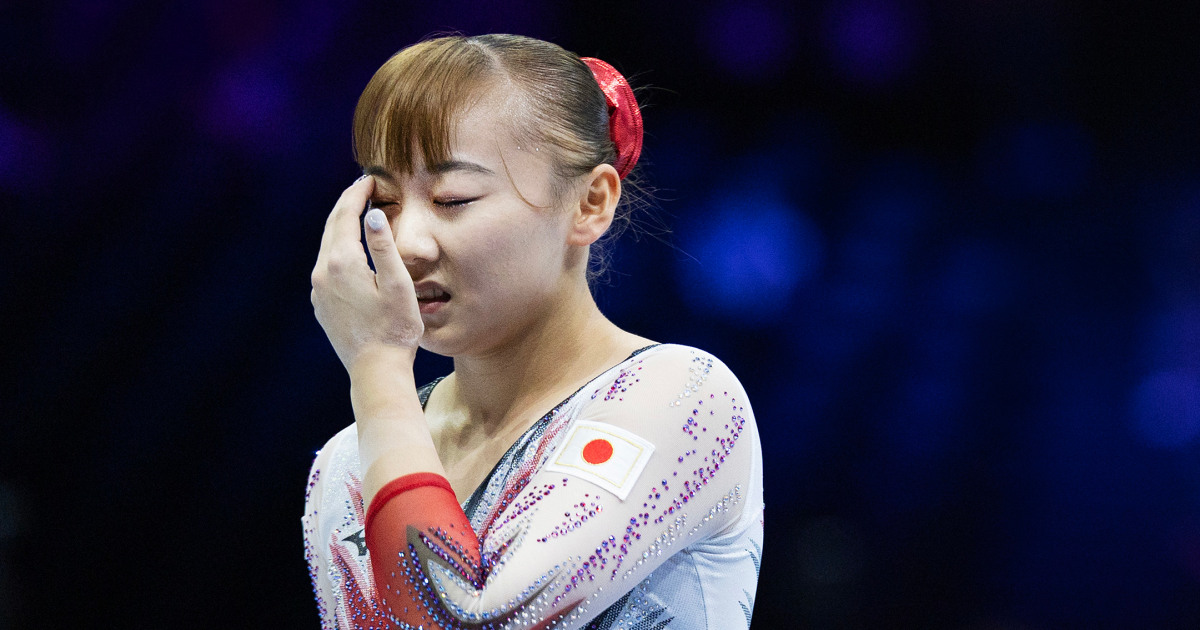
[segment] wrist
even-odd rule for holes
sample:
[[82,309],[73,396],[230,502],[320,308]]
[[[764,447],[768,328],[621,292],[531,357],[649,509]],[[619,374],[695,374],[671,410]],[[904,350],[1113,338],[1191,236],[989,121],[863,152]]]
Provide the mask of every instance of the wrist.
[[412,381],[412,369],[415,358],[416,349],[396,346],[378,345],[362,350],[347,368],[351,383],[390,380],[407,375],[408,379]]
[[361,424],[374,424],[386,418],[397,418],[411,415],[422,416],[416,393],[416,388],[411,359],[403,352],[378,350],[362,354],[350,369],[351,401],[356,420]]

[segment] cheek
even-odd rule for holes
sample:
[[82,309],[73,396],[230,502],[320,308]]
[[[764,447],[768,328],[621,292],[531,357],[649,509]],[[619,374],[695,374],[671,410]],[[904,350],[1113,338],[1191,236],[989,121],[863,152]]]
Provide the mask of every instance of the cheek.
[[473,276],[483,290],[499,290],[514,296],[540,293],[550,288],[557,280],[562,270],[563,253],[556,243],[554,233],[541,222],[521,222],[513,224],[496,225],[482,233],[476,241],[480,245],[466,253],[467,257],[460,261],[468,267],[460,270]]
[[482,288],[493,282],[495,278],[507,275],[518,262],[519,257],[525,249],[522,236],[519,232],[508,230],[506,226],[483,222],[468,229],[456,231],[453,240],[443,240],[443,252],[462,279]]
[[552,206],[557,202],[555,191],[556,178],[552,159],[548,151],[532,151],[527,148],[525,150],[503,151],[503,158],[517,197],[521,198],[521,203],[527,202],[543,212],[553,212]]
[[493,274],[499,282],[509,285],[523,286],[532,291],[545,282],[545,278],[551,274],[552,270],[548,264],[547,250],[545,242],[534,238],[527,232],[512,233],[508,239],[496,239],[493,250],[497,256],[492,260]]

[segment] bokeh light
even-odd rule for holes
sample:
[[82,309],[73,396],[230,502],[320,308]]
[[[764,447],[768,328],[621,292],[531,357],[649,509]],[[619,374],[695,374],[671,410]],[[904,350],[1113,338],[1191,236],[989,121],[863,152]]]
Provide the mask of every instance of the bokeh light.
[[50,155],[51,149],[42,135],[33,128],[17,120],[10,114],[0,108],[0,189],[5,189],[26,194],[43,187],[50,177]]
[[825,40],[827,51],[837,72],[852,83],[875,87],[894,83],[911,71],[918,49],[918,40],[923,34],[914,4],[897,2],[893,0],[853,0],[849,2],[831,2],[824,20]]
[[941,261],[935,288],[936,298],[944,308],[957,316],[980,316],[1000,310],[1016,296],[1020,289],[1020,280],[1025,266],[1019,255],[997,242],[971,240],[956,244],[949,253],[945,260]]
[[286,121],[292,117],[289,111],[292,91],[283,76],[260,64],[241,64],[228,69],[221,73],[210,90],[203,114],[207,129],[216,136],[235,143],[246,149],[268,155],[282,153],[295,147],[296,131],[288,128]]
[[726,1],[715,3],[710,10],[697,37],[701,44],[705,46],[710,57],[720,69],[741,80],[761,82],[775,77],[785,70],[796,48],[795,33],[788,23],[789,15],[779,4],[762,0],[751,0],[746,2]]
[[689,257],[681,258],[677,266],[677,283],[690,308],[697,314],[717,313],[730,322],[742,325],[759,325],[777,322],[786,317],[794,291],[819,271],[824,251],[822,235],[810,219],[762,186],[752,186],[718,193],[710,199],[705,210],[690,217],[689,225],[680,232],[680,247]]
[[1132,394],[1130,404],[1136,433],[1145,442],[1152,446],[1164,448],[1181,448],[1193,442],[1200,431],[1200,374],[1177,371],[1163,371],[1145,377]]
[[[763,437],[767,531],[753,627],[977,628],[1200,627],[1200,142],[1200,45],[1184,2],[1091,8],[1052,2],[912,2],[908,0],[650,2],[613,8],[541,0],[425,2],[145,3],[72,1],[5,5],[0,11],[0,252],[0,313],[8,331],[0,471],[0,627],[78,627],[113,618],[129,628],[157,628],[211,616],[215,584],[226,624],[252,628],[317,626],[297,520],[312,452],[353,420],[346,373],[312,315],[309,279],[325,216],[355,175],[349,128],[358,93],[387,56],[432,32],[513,32],[549,38],[569,50],[611,60],[643,91],[646,132],[641,178],[665,225],[643,213],[650,234],[614,245],[612,281],[595,288],[603,313],[639,336],[708,349],[733,369],[746,388]],[[421,353],[414,372],[421,383],[453,370],[451,360]]]
[[980,157],[981,177],[995,194],[1014,199],[1070,199],[1080,194],[1088,182],[1093,164],[1094,143],[1089,134],[1079,125],[1071,122],[1028,122],[1003,126],[994,131],[993,135],[982,147]]

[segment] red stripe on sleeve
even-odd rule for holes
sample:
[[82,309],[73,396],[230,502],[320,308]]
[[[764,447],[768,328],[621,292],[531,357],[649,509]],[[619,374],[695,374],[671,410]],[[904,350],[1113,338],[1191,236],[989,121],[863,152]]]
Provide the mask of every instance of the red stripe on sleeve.
[[465,602],[444,601],[435,589],[436,580],[426,573],[435,565],[451,571],[474,589],[482,589],[486,575],[480,559],[480,543],[446,478],[432,473],[415,473],[393,480],[379,490],[368,509],[365,526],[365,537],[371,560],[372,573],[378,598],[373,607],[398,620],[416,627],[465,628],[477,626],[463,617]]
[[435,473],[423,472],[406,475],[395,479],[386,484],[377,492],[368,509],[364,525],[369,531],[373,519],[387,502],[395,496],[416,488],[428,486],[441,488],[453,494],[453,490],[449,482],[442,476]]

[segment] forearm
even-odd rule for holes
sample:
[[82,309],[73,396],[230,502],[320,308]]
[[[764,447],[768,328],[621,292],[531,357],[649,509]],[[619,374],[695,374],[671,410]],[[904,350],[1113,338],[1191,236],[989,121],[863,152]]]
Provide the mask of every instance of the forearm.
[[[741,442],[743,432],[756,436],[743,389],[729,371],[707,355],[668,349],[644,354],[597,384],[594,392],[619,391],[619,395],[589,397],[582,408],[571,408],[547,439],[546,461],[533,467],[513,461],[513,476],[503,481],[476,534],[448,483],[437,474],[421,474],[405,449],[399,467],[380,475],[363,522],[378,599],[354,613],[362,619],[384,619],[388,614],[414,627],[579,627],[602,612],[684,546],[711,538],[742,518],[751,487],[753,449]],[[611,459],[593,463],[584,453],[588,444],[608,441]],[[684,386],[694,404],[684,407],[673,404]],[[372,425],[392,432],[412,424],[397,422]],[[589,472],[588,466],[611,465]]]
[[416,472],[429,472],[444,476],[444,470],[437,455],[416,391],[411,359],[400,353],[381,353],[357,361],[351,372],[351,399],[357,426],[360,463],[363,474],[363,500],[366,507],[381,487],[393,479]]

